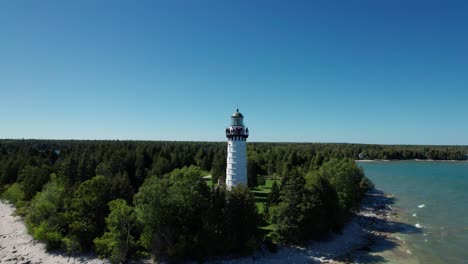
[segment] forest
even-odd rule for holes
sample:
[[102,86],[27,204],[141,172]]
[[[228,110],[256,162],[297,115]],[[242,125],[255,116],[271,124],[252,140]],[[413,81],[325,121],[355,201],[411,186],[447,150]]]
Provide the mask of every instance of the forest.
[[[226,143],[218,142],[111,141],[35,140],[0,140],[0,196],[15,205],[18,214],[24,218],[28,230],[35,239],[45,243],[48,250],[59,249],[71,254],[92,251],[114,263],[121,263],[129,259],[147,257],[174,262],[190,259],[201,261],[213,256],[234,255],[249,255],[262,246],[274,251],[278,243],[298,244],[311,239],[321,238],[332,232],[339,232],[351,214],[358,209],[363,196],[372,184],[353,160],[359,159],[410,159],[465,160],[468,147],[450,146],[409,146],[309,143],[248,143],[248,186],[225,190],[222,185],[226,166]],[[267,181],[272,184],[260,208],[256,203],[255,189]]]

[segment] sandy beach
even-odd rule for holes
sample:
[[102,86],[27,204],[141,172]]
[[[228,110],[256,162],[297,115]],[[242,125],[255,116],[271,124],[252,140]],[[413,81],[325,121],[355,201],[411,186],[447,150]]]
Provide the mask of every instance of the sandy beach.
[[13,215],[15,208],[11,205],[0,201],[0,263],[19,263],[17,264],[50,263],[58,264],[67,263],[89,263],[94,264],[109,263],[92,256],[84,255],[69,258],[66,254],[62,253],[46,252],[44,244],[35,242],[31,236],[27,232],[26,226],[21,218]]
[[[212,259],[207,263],[337,263],[371,263],[389,261],[393,263],[420,263],[405,246],[405,242],[398,238],[398,232],[410,233],[419,231],[416,227],[398,222],[396,209],[392,207],[393,197],[378,190],[373,190],[368,193],[363,201],[361,210],[348,223],[341,234],[332,234],[328,239],[321,241],[314,241],[302,247],[294,246],[280,246],[277,253],[270,253],[266,249],[260,250],[253,256],[242,258],[230,258]],[[12,215],[14,211],[14,207],[1,201],[0,206],[0,263],[19,263],[23,264],[30,263],[108,263],[91,255],[81,255],[69,258],[65,253],[47,253],[43,244],[35,242],[28,233],[24,224],[20,217]]]

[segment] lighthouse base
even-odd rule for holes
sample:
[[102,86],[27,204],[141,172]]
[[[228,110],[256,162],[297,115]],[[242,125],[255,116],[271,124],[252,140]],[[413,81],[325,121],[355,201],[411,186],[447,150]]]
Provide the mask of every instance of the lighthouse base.
[[247,165],[246,140],[233,140],[229,139],[228,142],[227,156],[226,179],[226,188],[229,189],[240,184],[247,185]]

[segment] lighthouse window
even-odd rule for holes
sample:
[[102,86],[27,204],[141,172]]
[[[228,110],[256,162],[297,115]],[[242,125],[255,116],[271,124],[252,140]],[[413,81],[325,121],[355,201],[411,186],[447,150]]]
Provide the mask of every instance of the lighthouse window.
[[232,124],[234,126],[242,126],[243,124],[243,120],[240,118],[233,118],[232,121],[231,125]]

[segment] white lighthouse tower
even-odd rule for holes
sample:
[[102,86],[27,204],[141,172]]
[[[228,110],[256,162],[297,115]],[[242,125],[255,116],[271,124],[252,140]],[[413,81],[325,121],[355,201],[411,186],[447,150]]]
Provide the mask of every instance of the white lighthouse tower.
[[239,112],[239,108],[231,117],[231,123],[230,127],[226,128],[226,136],[228,139],[227,160],[226,177],[226,185],[227,189],[231,189],[234,186],[241,184],[247,185],[247,154],[246,141],[248,137],[249,133],[248,128],[245,127],[243,121],[243,115]]

